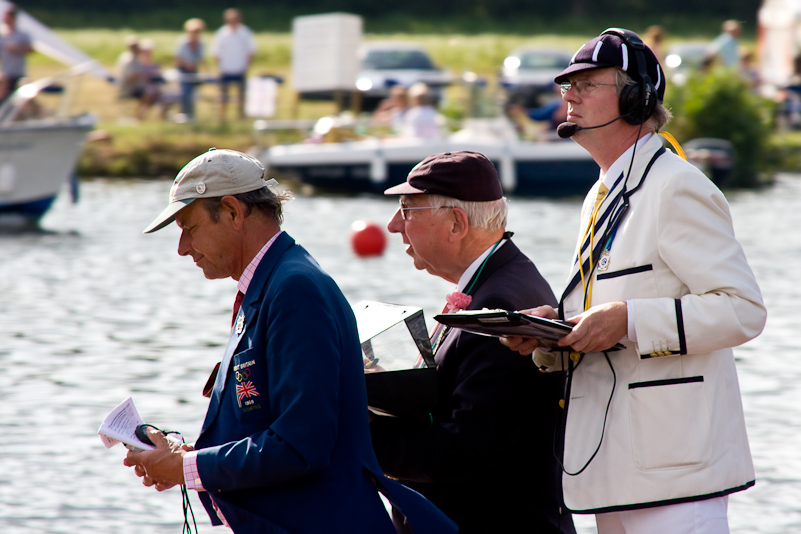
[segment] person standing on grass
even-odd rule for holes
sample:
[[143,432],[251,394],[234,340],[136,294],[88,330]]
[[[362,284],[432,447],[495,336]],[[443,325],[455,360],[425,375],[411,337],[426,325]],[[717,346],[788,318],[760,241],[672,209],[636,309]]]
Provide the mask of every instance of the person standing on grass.
[[34,51],[31,38],[26,32],[20,31],[17,27],[17,7],[9,2],[4,12],[2,34],[0,34],[0,101],[4,101],[18,86],[20,80],[26,76],[26,57]]
[[246,77],[247,71],[252,62],[256,49],[254,38],[249,28],[242,23],[242,16],[240,11],[234,8],[230,8],[224,11],[224,25],[215,32],[211,47],[212,54],[215,58],[219,74],[220,98],[219,117],[221,121],[226,121],[226,110],[229,99],[229,88],[234,85],[237,89],[237,111],[239,119],[245,119]]
[[187,121],[193,121],[195,117],[195,94],[197,86],[201,83],[199,76],[200,70],[204,64],[204,45],[200,38],[206,24],[200,18],[193,18],[186,21],[184,25],[185,34],[179,42],[175,52],[175,56],[179,75],[180,97],[180,106],[181,112]]

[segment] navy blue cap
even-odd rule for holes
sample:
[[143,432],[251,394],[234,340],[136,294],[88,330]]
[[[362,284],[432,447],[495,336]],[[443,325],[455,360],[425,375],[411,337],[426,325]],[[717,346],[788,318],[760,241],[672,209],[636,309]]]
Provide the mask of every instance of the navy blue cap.
[[[639,68],[635,52],[618,33],[609,33],[605,32],[586,43],[575,53],[568,66],[554,79],[557,84],[567,81],[568,75],[588,70],[615,67],[619,67],[635,80],[640,81]],[[662,67],[653,52],[644,44],[643,55],[645,59],[645,70],[657,92],[658,99],[661,103],[664,98],[666,81]],[[624,31],[622,30],[611,29],[606,32]],[[639,41],[639,37],[631,33]]]

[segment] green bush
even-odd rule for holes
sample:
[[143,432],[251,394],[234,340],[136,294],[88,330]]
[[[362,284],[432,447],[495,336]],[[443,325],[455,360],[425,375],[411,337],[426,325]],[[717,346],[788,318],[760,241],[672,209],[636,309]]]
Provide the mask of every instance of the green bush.
[[725,139],[733,144],[735,152],[735,162],[730,185],[737,187],[751,187],[760,184],[759,172],[767,168],[767,143],[771,132],[772,102],[756,95],[742,77],[735,71],[723,68],[715,68],[706,74],[697,74],[689,78],[683,86],[668,87],[668,98],[666,104],[672,111],[674,119],[667,127],[682,143],[694,138],[705,137]]

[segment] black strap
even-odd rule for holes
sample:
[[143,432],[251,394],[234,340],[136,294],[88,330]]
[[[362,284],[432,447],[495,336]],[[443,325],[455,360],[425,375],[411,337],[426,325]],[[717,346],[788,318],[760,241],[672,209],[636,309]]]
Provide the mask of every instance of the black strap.
[[[632,190],[627,190],[624,182],[624,190],[620,196],[622,198],[623,204],[617,209],[613,208],[607,213],[615,213],[605,230],[602,239],[601,238],[593,251],[593,257],[598,257],[603,249],[610,234],[617,229],[629,207],[629,198],[641,187],[653,165],[660,156],[666,152],[665,146],[661,146],[656,152],[647,165],[639,182]],[[578,284],[581,278],[580,272],[577,272],[568,284],[560,300],[558,308],[559,317],[564,321],[564,300],[575,288]],[[592,276],[594,271],[597,266],[597,262],[588,273],[588,277]],[[589,257],[583,264],[589,271]],[[578,260],[581,261],[581,255]]]

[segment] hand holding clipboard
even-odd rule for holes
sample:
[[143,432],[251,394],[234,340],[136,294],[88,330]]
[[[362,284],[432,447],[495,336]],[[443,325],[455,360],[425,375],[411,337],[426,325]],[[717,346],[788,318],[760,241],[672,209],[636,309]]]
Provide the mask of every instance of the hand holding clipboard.
[[[569,347],[557,347],[557,341],[572,331],[575,325],[569,322],[531,315],[515,311],[501,310],[484,310],[461,311],[455,313],[436,315],[435,319],[442,324],[450,327],[459,328],[472,333],[497,337],[503,337],[516,336],[536,339],[539,346],[556,350],[573,350]],[[624,347],[618,343],[609,350],[618,350]]]

